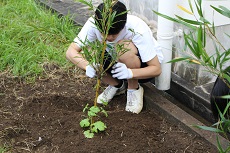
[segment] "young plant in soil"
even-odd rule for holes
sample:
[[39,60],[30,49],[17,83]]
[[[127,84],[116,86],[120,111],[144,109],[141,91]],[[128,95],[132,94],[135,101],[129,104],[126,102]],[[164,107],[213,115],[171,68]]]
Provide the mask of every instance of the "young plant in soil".
[[[98,41],[90,42],[86,40],[82,43],[86,44],[82,47],[82,51],[81,54],[84,59],[88,61],[91,66],[95,69],[97,74],[96,78],[95,93],[94,105],[90,107],[88,104],[86,106],[83,111],[83,112],[87,112],[87,117],[80,122],[80,126],[85,129],[84,134],[86,138],[92,138],[94,135],[94,133],[98,133],[99,131],[103,131],[107,128],[104,122],[100,121],[100,115],[103,114],[107,117],[108,116],[105,110],[101,107],[97,106],[97,100],[101,86],[101,82],[104,75],[106,75],[106,71],[117,61],[119,57],[127,51],[129,51],[122,44],[118,44],[114,47],[107,44],[106,43],[106,39],[108,35],[109,31],[109,30],[113,25],[113,21],[115,17],[121,15],[121,14],[116,14],[116,12],[113,12],[112,9],[113,5],[118,1],[116,0],[103,0],[104,6],[103,10],[101,11],[99,10],[102,16],[102,19],[98,21],[102,23],[100,27],[96,22],[94,24],[102,34],[103,38],[102,42]],[[110,54],[112,58],[110,65],[105,69],[103,68],[104,60],[109,57],[105,56],[106,48],[110,48]],[[89,6],[90,10],[96,11],[94,10],[98,9],[96,8],[92,5],[92,1],[89,2],[85,0],[80,0],[78,1]],[[105,105],[108,102],[104,102]],[[127,12],[123,12],[121,13],[125,13]],[[95,16],[91,17],[95,18]]]

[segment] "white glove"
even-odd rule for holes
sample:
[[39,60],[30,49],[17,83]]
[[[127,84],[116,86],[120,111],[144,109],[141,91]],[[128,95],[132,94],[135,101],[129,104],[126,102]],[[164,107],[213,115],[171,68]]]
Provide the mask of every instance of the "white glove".
[[93,78],[97,76],[96,71],[97,70],[93,69],[99,67],[99,64],[94,64],[94,66],[88,65],[86,67],[86,75],[91,78]]
[[128,67],[124,64],[119,62],[117,63],[112,67],[114,69],[111,71],[112,75],[113,78],[124,79],[129,79],[133,77],[133,73],[132,73],[131,69],[127,68]]

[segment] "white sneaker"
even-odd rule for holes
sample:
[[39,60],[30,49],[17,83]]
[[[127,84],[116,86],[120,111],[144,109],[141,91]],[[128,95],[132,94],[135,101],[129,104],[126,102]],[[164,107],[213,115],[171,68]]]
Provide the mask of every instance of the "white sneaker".
[[110,86],[110,85],[98,96],[97,101],[98,104],[101,104],[110,102],[114,96],[120,95],[125,93],[126,91],[126,86],[124,82],[123,82],[122,86],[119,88],[113,87],[115,86]]
[[143,107],[143,97],[144,91],[143,86],[142,88],[139,84],[139,89],[134,91],[127,91],[127,101],[126,108],[125,110],[129,112],[136,113],[136,114],[140,113]]

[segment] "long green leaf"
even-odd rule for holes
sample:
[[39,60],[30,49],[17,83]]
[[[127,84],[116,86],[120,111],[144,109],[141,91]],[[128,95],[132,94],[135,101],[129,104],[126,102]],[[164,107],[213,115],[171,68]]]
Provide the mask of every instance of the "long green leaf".
[[203,17],[203,14],[201,6],[202,4],[201,5],[201,0],[197,0],[198,2],[198,3],[195,1],[196,8],[198,13],[200,17]]
[[193,35],[190,31],[190,35],[189,33],[188,35],[184,36],[185,44],[188,45],[193,54],[199,59],[201,58],[201,53],[199,51],[198,45],[196,40],[193,38]]
[[220,119],[221,120],[213,125],[215,126],[217,126],[220,127],[218,126],[222,127],[222,124],[226,121],[225,116],[219,108],[217,104],[218,103],[215,103],[216,107],[217,108]]
[[[221,14],[229,18],[230,18],[230,9],[227,8],[223,6],[219,6],[219,8],[215,7],[211,5],[212,8]],[[220,8],[221,8],[221,9],[220,10]]]
[[230,95],[225,95],[220,97],[223,99],[230,99]]
[[188,0],[190,8],[190,9],[192,12],[193,13],[194,13],[193,8],[191,2],[191,0]]
[[168,62],[166,63],[175,63],[180,61],[184,61],[190,59],[189,57],[178,57],[180,58],[176,58],[172,60],[171,60]]
[[[223,115],[224,114],[225,115],[229,109],[230,105],[230,103],[229,101],[226,107],[225,107]],[[226,95],[229,96],[228,100],[229,98],[230,100],[230,95]]]
[[218,133],[222,133],[223,131],[217,128],[216,128],[205,126],[194,125],[194,127],[196,127],[203,130],[214,132]]
[[218,136],[217,137],[217,143],[218,147],[217,145],[218,150],[220,153],[224,153],[225,152],[222,147]]
[[219,64],[223,65],[230,60],[230,55],[229,57],[230,53],[230,49],[226,50],[228,51],[223,52],[220,56],[221,60],[221,63]]
[[192,25],[178,19],[170,17],[166,15],[165,15],[153,10],[153,12],[159,16],[160,16],[171,21],[182,24],[194,30],[196,29],[196,27]]
[[86,5],[89,7],[89,10],[93,10],[94,7],[92,3],[92,0],[88,1],[84,0],[74,0],[76,1]]
[[[189,38],[189,36],[188,35],[184,33],[185,46],[187,47],[187,45],[189,49],[193,52],[195,52],[195,50],[190,43]],[[196,56],[196,55],[195,54],[195,56]]]
[[203,24],[201,22],[193,20],[186,19],[181,17],[177,15],[175,15],[178,19],[190,24],[197,25]]
[[230,81],[230,76],[224,73],[223,75],[224,79],[226,79],[229,83]]
[[197,32],[197,40],[198,50],[201,56],[202,54],[203,56],[203,52],[204,52],[202,44],[203,40],[203,35],[202,30],[203,30],[201,25],[200,25]]

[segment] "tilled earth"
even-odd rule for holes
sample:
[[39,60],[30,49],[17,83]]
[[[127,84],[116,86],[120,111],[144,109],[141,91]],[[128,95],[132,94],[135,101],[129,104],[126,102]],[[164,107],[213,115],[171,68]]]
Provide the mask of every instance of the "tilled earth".
[[85,153],[92,152],[109,153],[118,152],[131,153],[135,152],[140,153],[148,153],[146,152],[156,153],[217,153],[216,148],[197,135],[190,133],[181,127],[179,123],[173,124],[164,117],[151,110],[144,109],[140,114],[133,114],[125,111],[126,96],[122,95],[114,98],[111,102],[105,109],[108,113],[108,117],[101,117],[101,120],[106,123],[107,127],[106,131],[96,134],[94,138],[90,139],[85,138],[83,134],[83,130],[78,123],[83,119],[85,115],[82,111],[87,103],[91,105],[95,95],[93,87],[94,87],[95,81],[84,76],[84,74],[80,71],[63,72],[55,66],[47,67],[46,77],[36,79],[35,83],[27,83],[18,78],[9,77],[7,74],[0,73],[0,146],[4,146],[8,147],[9,151],[15,153],[21,152],[25,153],[29,152],[38,153]]

